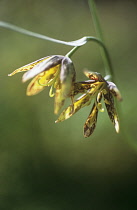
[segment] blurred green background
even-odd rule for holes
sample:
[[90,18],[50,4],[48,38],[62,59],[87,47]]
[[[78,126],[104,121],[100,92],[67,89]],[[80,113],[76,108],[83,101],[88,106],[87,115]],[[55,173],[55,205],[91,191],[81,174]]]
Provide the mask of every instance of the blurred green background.
[[[72,47],[57,44],[27,36],[6,29],[0,28],[0,76],[1,80],[0,89],[0,195],[0,210],[70,210],[81,209],[102,210],[107,209],[116,210],[137,209],[137,151],[136,147],[137,141],[137,125],[136,121],[137,117],[137,92],[136,88],[137,68],[137,6],[136,1],[132,0],[128,1],[96,1],[106,43],[110,53],[115,72],[116,80],[117,85],[121,91],[124,101],[120,104],[118,104],[121,115],[121,131],[119,135],[115,133],[114,128],[109,119],[106,113],[99,113],[97,128],[92,136],[86,139],[83,136],[83,126],[92,106],[86,107],[71,118],[62,123],[56,124],[54,122],[57,118],[53,112],[54,103],[53,98],[49,98],[48,89],[33,97],[27,97],[25,94],[27,84],[21,84],[22,73],[12,77],[6,76],[17,68],[38,59],[49,55],[58,54],[65,55]],[[95,32],[86,0],[65,1],[61,0],[44,0],[40,1],[34,0],[0,0],[0,20],[6,21],[29,30],[59,39],[69,41],[78,39],[86,35],[91,35],[95,36]],[[79,49],[73,57],[73,61],[77,72],[77,80],[86,80],[82,70],[86,67],[93,71],[97,71],[104,75],[103,64],[97,44],[89,43]]]

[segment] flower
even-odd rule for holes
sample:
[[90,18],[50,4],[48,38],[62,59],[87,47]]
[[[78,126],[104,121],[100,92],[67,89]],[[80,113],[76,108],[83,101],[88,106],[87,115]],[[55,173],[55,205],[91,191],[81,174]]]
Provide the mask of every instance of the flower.
[[75,82],[76,76],[74,66],[70,58],[66,56],[56,55],[52,55],[54,56],[48,56],[35,61],[22,67],[21,67],[10,74],[7,76],[12,76],[17,73],[19,72],[28,71],[22,76],[22,81],[25,82],[30,79],[32,79],[27,88],[26,94],[29,96],[37,94],[41,91],[47,86],[51,86],[50,95],[51,97],[55,95],[52,92],[53,88],[57,89],[56,90],[55,97],[55,106],[54,110],[55,114],[57,114],[63,105],[65,101],[66,98],[69,97],[72,90],[73,84]]
[[[28,86],[26,94],[29,96],[37,94],[41,91],[47,86],[51,86],[49,94],[51,97],[55,95],[55,100],[54,113],[57,114],[60,110],[64,104],[66,98],[71,98],[72,104],[65,109],[60,115],[56,122],[61,122],[69,118],[77,112],[82,108],[91,104],[91,101],[94,100],[93,106],[87,119],[84,125],[84,137],[88,137],[92,134],[95,129],[97,123],[98,111],[104,112],[101,102],[102,98],[103,98],[109,117],[113,124],[117,133],[119,132],[119,119],[114,104],[114,97],[121,102],[122,98],[121,95],[116,85],[112,82],[107,81],[101,74],[96,72],[84,71],[84,74],[90,79],[85,81],[80,82],[76,82],[76,74],[75,69],[73,63],[69,57],[65,56],[57,55],[49,56],[40,59],[24,66],[12,72],[9,76],[13,76],[15,74],[19,72],[28,71],[22,76],[22,81],[25,82],[30,79],[33,79]],[[84,94],[75,100],[74,101],[74,97],[80,93]],[[53,93],[53,89],[55,89],[55,94]]]
[[90,80],[87,81],[74,83],[73,89],[72,92],[72,97],[79,93],[85,93],[73,102],[75,103],[72,104],[63,111],[60,115],[56,122],[61,122],[69,118],[82,108],[89,105],[94,98],[94,103],[90,113],[84,125],[84,137],[89,137],[93,132],[96,126],[97,121],[98,111],[104,112],[103,111],[101,102],[102,98],[104,98],[104,102],[110,119],[114,125],[117,133],[119,132],[119,121],[117,113],[114,104],[114,100],[113,96],[117,98],[121,102],[122,98],[118,89],[114,83],[107,81],[103,78],[101,74],[94,72],[85,71],[84,73]]

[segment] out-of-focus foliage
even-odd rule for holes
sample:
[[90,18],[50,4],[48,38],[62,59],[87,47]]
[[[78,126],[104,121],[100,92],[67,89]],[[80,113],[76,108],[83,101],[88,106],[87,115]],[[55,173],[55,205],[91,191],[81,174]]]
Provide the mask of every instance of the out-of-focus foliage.
[[[53,113],[53,99],[48,96],[49,90],[45,90],[36,96],[28,97],[25,94],[27,84],[21,84],[21,75],[19,74],[11,79],[6,75],[19,67],[45,56],[57,54],[64,55],[72,48],[70,47],[61,45],[29,37],[15,32],[0,28],[0,62],[1,66],[0,75],[1,82],[0,87],[0,135],[0,209],[32,210],[71,209],[125,209],[137,209],[136,193],[137,183],[136,179],[137,175],[137,152],[130,144],[137,142],[136,127],[137,112],[136,111],[137,99],[136,95],[137,61],[137,41],[136,37],[137,33],[137,5],[135,1],[130,1],[97,1],[97,5],[105,38],[112,60],[115,72],[115,82],[121,91],[124,101],[119,105],[121,116],[121,132],[119,135],[115,133],[113,126],[109,120],[107,113],[100,113],[96,130],[90,138],[84,139],[82,129],[84,123],[92,106],[86,107],[71,118],[62,123],[56,124],[53,122],[58,118]],[[83,0],[72,1],[54,0],[49,1],[45,0],[40,1],[0,0],[0,20],[6,21],[24,28],[59,39],[69,41],[78,39],[86,35],[95,35],[87,2]],[[81,47],[72,58],[77,72],[77,76],[78,80],[86,80],[82,70],[86,67],[91,70],[104,74],[102,62],[97,44],[90,43],[85,46]]]

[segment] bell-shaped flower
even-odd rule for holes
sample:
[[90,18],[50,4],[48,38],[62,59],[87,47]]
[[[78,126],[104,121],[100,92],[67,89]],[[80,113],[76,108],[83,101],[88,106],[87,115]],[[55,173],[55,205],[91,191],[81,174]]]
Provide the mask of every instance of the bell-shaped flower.
[[29,96],[37,94],[41,91],[47,86],[51,86],[50,95],[51,97],[55,95],[52,92],[54,88],[56,89],[55,100],[55,104],[54,113],[55,111],[56,115],[63,105],[66,98],[69,97],[72,90],[73,84],[75,81],[76,74],[75,71],[74,66],[70,58],[65,56],[58,55],[54,55],[52,56],[48,56],[33,62],[22,67],[9,74],[9,76],[12,76],[17,73],[27,71],[22,77],[22,81],[25,82],[30,79],[32,79],[27,88],[26,94]]
[[56,122],[60,122],[65,120],[72,116],[73,115],[82,108],[89,105],[94,98],[94,103],[91,111],[84,125],[84,137],[89,137],[93,132],[96,126],[97,121],[98,111],[104,112],[103,111],[101,101],[103,96],[104,100],[108,114],[111,120],[115,127],[117,134],[119,131],[119,121],[117,113],[114,105],[114,101],[113,96],[115,96],[120,102],[122,99],[120,93],[118,89],[114,83],[106,81],[99,73],[95,72],[91,72],[85,71],[85,74],[90,80],[82,82],[76,83],[74,84],[74,88],[72,92],[72,96],[74,96],[79,93],[86,92],[82,96],[75,100],[73,104],[72,104],[63,111],[60,115]]

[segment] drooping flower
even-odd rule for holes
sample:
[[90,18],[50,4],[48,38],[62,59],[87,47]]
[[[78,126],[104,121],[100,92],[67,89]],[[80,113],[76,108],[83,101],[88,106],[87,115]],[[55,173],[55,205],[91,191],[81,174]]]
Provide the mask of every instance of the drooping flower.
[[75,100],[73,104],[72,104],[63,111],[60,115],[56,122],[60,122],[65,120],[69,118],[82,108],[89,105],[94,98],[94,103],[91,111],[84,125],[84,137],[89,137],[93,132],[96,126],[97,121],[98,111],[103,111],[101,102],[102,98],[104,98],[104,102],[110,119],[114,125],[117,133],[119,132],[119,121],[117,113],[114,104],[114,100],[113,96],[117,98],[121,102],[122,98],[118,89],[114,83],[106,81],[99,73],[95,72],[84,71],[85,74],[90,80],[82,82],[76,83],[74,84],[74,88],[72,92],[72,96],[73,96],[79,93],[86,92],[82,96]]
[[55,105],[54,112],[57,114],[63,105],[65,101],[66,98],[70,96],[71,91],[72,92],[73,83],[74,83],[76,78],[76,74],[73,63],[72,62],[70,58],[66,56],[56,55],[51,56],[45,57],[26,65],[22,67],[21,67],[10,74],[7,76],[12,76],[17,73],[19,72],[28,71],[22,76],[22,81],[25,82],[30,79],[32,79],[27,88],[26,94],[29,96],[37,94],[41,91],[47,86],[51,86],[50,95],[51,97],[55,95],[52,92],[53,88],[57,89],[56,90],[55,97]]
[[[52,56],[48,56],[33,62],[22,67],[9,74],[9,77],[19,72],[28,71],[22,76],[22,81],[25,82],[30,79],[33,79],[28,86],[26,94],[29,96],[37,94],[41,91],[47,86],[51,86],[50,93],[51,97],[55,95],[55,102],[54,113],[57,114],[64,104],[66,98],[70,97],[72,104],[65,109],[60,115],[56,122],[60,122],[65,120],[69,118],[77,112],[82,108],[89,105],[94,100],[93,106],[89,115],[84,125],[84,137],[89,137],[93,132],[96,126],[98,114],[98,110],[102,112],[105,110],[102,107],[101,101],[103,98],[110,119],[114,125],[117,133],[119,132],[119,121],[117,113],[114,104],[114,96],[121,102],[122,98],[118,89],[114,83],[107,81],[103,78],[101,74],[94,72],[85,71],[84,74],[90,79],[85,81],[80,82],[76,82],[76,74],[74,66],[70,58],[66,56],[56,55]],[[74,97],[80,93],[84,94],[75,100],[74,101]],[[55,89],[55,94],[51,92]]]

